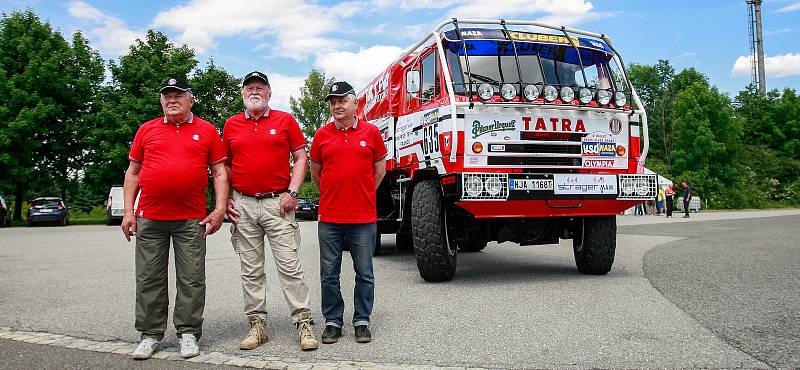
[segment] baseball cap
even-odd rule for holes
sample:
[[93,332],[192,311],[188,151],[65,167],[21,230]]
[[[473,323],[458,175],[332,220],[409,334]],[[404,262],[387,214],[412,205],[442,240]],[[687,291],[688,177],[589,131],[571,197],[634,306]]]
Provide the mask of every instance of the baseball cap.
[[332,97],[341,97],[345,96],[349,94],[355,94],[355,90],[349,83],[342,81],[336,82],[331,86],[328,94],[325,98],[325,101],[327,101]]
[[183,91],[189,91],[192,89],[189,85],[184,79],[177,77],[170,77],[162,82],[159,92],[163,92],[166,89],[173,89]]
[[268,85],[269,85],[269,81],[266,74],[263,73],[259,71],[253,71],[245,75],[245,76],[242,81],[242,86],[243,86],[249,81],[252,79],[259,79],[266,83]]

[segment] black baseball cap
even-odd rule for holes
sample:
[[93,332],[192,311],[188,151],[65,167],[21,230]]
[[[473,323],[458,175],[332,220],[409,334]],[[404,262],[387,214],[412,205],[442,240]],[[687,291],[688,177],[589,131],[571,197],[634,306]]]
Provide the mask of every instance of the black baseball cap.
[[249,81],[252,79],[259,79],[261,80],[268,85],[269,85],[269,81],[267,75],[259,71],[253,71],[245,75],[245,76],[242,81],[242,86],[243,86]]
[[173,89],[181,91],[190,91],[191,89],[188,83],[184,79],[177,77],[170,77],[162,82],[159,92],[162,92],[167,89]]
[[327,101],[332,97],[341,97],[345,96],[349,94],[355,94],[355,90],[349,83],[342,81],[336,82],[331,86],[328,94],[325,98],[325,101]]

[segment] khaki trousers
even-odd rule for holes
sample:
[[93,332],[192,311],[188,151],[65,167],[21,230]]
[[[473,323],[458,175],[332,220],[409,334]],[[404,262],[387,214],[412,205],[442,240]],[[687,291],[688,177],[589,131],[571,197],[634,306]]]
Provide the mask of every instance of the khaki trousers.
[[255,199],[234,191],[233,198],[240,216],[238,223],[231,226],[231,240],[234,250],[240,257],[245,316],[257,315],[263,319],[267,317],[266,300],[266,279],[264,271],[265,257],[265,236],[268,240],[285,299],[291,311],[292,318],[296,321],[299,314],[303,312],[310,312],[309,292],[304,280],[304,272],[299,259],[300,234],[299,226],[295,220],[294,211],[288,212],[281,218],[280,213],[280,198]]
[[202,236],[206,228],[199,225],[200,219],[192,219],[172,221],[162,221],[137,218],[136,246],[135,255],[136,286],[135,327],[144,336],[162,338],[166,329],[169,303],[168,292],[168,271],[170,239],[174,250],[176,277],[176,300],[172,319],[178,335],[186,333],[201,337],[206,292],[205,271],[206,239]]

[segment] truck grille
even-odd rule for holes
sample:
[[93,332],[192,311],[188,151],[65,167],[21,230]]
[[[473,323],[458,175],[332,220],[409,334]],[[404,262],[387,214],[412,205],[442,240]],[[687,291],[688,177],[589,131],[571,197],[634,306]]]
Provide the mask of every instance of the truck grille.
[[523,134],[523,139],[511,142],[489,142],[489,151],[486,165],[507,166],[565,167],[572,168],[578,168],[582,166],[581,157],[581,140],[584,135],[580,134],[572,134],[568,135],[561,135],[557,138],[541,137],[527,137]]

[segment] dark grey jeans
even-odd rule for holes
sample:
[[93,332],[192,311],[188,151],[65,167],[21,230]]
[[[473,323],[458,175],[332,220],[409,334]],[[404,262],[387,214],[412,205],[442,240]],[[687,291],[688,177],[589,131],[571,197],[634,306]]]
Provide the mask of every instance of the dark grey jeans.
[[168,294],[168,272],[170,240],[172,240],[175,260],[177,294],[173,315],[173,321],[179,337],[183,333],[193,334],[197,337],[201,337],[205,299],[205,267],[206,241],[203,236],[204,227],[199,225],[200,219],[192,219],[172,221],[162,221],[137,218],[136,247],[135,255],[136,289],[135,328],[144,336],[163,338],[167,323],[169,301]]

